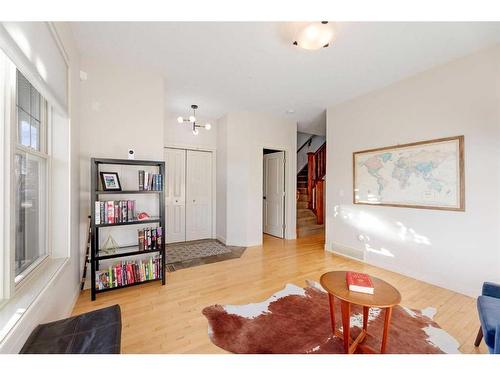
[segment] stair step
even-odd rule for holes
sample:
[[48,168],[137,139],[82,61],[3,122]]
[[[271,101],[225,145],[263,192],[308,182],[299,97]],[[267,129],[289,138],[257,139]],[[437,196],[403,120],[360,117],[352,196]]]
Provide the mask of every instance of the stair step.
[[300,194],[307,194],[307,188],[303,187],[298,187],[297,190],[298,190]]
[[296,205],[297,209],[307,209],[308,205],[308,202],[306,201],[299,201],[301,200],[297,201]]
[[305,208],[298,208],[297,211],[297,220],[300,218],[309,218],[311,217],[316,219],[316,217],[312,210]]
[[297,182],[297,187],[300,188],[307,188],[307,182]]
[[297,225],[299,228],[308,227],[311,225],[317,224],[317,219],[314,213],[312,217],[305,217],[297,218]]
[[298,201],[301,202],[308,202],[308,195],[300,194],[299,197]]
[[319,226],[316,228],[301,228],[297,230],[297,237],[301,238],[313,235],[316,235],[324,233],[324,226]]

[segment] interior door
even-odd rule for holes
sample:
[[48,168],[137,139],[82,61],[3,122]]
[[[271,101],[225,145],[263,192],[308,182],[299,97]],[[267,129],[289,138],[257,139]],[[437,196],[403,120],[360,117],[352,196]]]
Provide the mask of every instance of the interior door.
[[285,156],[284,151],[281,151],[264,155],[263,172],[264,172],[263,185],[263,232],[277,237],[284,238],[284,206],[285,192],[284,188],[285,184]]
[[210,238],[212,237],[212,156],[211,152],[197,151],[187,150],[186,181],[186,241]]
[[166,243],[186,241],[185,219],[186,183],[186,150],[176,149],[165,149],[166,175],[165,193],[166,201],[166,227],[165,231],[166,239]]

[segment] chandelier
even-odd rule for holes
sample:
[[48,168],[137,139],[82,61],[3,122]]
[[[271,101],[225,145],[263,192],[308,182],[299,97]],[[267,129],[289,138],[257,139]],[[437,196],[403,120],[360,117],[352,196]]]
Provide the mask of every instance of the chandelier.
[[198,108],[198,106],[193,104],[191,107],[193,111],[193,115],[192,115],[187,118],[185,118],[181,116],[178,117],[177,120],[179,124],[185,123],[189,123],[190,126],[192,126],[192,131],[194,135],[198,135],[199,133],[198,128],[203,128],[207,130],[211,130],[211,124],[207,123],[204,125],[200,125],[197,123],[196,116],[196,111]]

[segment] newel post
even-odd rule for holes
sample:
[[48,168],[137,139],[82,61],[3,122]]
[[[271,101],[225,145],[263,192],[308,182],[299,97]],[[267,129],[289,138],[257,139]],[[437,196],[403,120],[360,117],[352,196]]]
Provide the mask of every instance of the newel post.
[[316,201],[316,208],[317,224],[321,225],[322,224],[324,223],[324,180],[318,180],[316,183],[316,193],[315,197]]
[[316,160],[315,157],[315,153],[311,152],[309,152],[308,154],[307,152],[308,160],[308,181],[307,185],[308,197],[308,208],[311,209],[313,208],[313,191],[315,179],[316,178],[315,174],[316,168],[315,164]]

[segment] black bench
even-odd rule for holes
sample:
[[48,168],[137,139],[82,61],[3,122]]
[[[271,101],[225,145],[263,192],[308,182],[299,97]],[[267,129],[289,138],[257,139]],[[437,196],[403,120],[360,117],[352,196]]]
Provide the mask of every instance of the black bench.
[[119,305],[115,305],[110,307],[104,308],[65,319],[37,326],[31,334],[21,350],[19,354],[119,354],[121,349],[121,311]]

